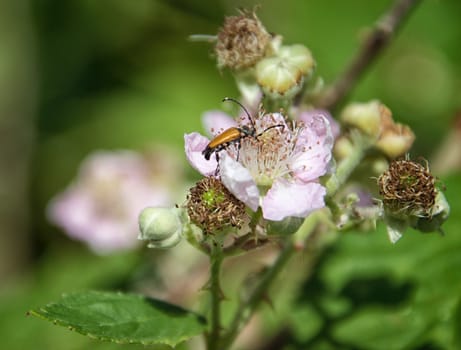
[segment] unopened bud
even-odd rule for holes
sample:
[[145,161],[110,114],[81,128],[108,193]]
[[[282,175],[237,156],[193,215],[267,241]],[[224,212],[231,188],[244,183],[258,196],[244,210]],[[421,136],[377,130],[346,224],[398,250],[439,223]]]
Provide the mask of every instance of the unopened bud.
[[349,137],[343,135],[336,140],[333,151],[335,156],[335,159],[340,160],[350,157],[356,150],[354,146]]
[[272,97],[279,98],[291,97],[301,90],[305,77],[309,75],[313,72],[315,66],[315,62],[309,49],[302,45],[292,45],[290,46],[281,46],[277,51],[275,56],[263,58],[256,66],[256,80],[266,94]]
[[415,136],[411,129],[407,126],[399,123],[395,123],[390,112],[381,114],[381,132],[375,146],[390,158],[395,158],[404,154],[409,151],[415,139]]
[[178,244],[181,239],[182,225],[180,209],[176,208],[147,207],[143,210],[139,216],[139,225],[140,233],[137,239],[149,241],[148,247],[153,248],[169,248]]
[[345,123],[353,126],[359,129],[363,132],[369,136],[378,138],[381,128],[381,113],[387,113],[385,108],[378,100],[374,100],[367,103],[353,103],[346,106],[341,115],[341,120]]
[[342,121],[357,128],[370,137],[373,142],[375,147],[385,154],[388,157],[392,159],[402,155],[409,151],[414,141],[415,137],[412,131],[408,126],[401,124],[395,122],[392,117],[392,113],[388,107],[378,101],[375,100],[368,103],[354,103],[347,106],[343,111],[341,117]]

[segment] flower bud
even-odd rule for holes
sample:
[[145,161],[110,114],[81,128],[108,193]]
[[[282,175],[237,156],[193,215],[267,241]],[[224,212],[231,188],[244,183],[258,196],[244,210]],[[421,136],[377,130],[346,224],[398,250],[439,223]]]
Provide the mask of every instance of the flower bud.
[[404,154],[410,149],[414,141],[415,137],[412,131],[408,126],[397,123],[393,120],[391,111],[384,105],[375,100],[368,103],[355,103],[351,104],[344,109],[341,116],[342,121],[357,128],[367,135],[370,136],[374,143],[374,146],[388,157],[392,159]]
[[404,154],[409,151],[415,139],[415,136],[411,129],[407,126],[399,123],[395,123],[390,113],[383,113],[381,116],[381,132],[375,146],[377,148],[390,158],[395,158]]
[[217,58],[218,67],[221,68],[227,67],[231,69],[238,70],[250,67],[257,63],[270,50],[271,36],[264,27],[257,17],[255,13],[246,12],[242,11],[241,15],[228,17],[226,18],[223,26],[218,33],[215,51]]
[[139,225],[140,233],[137,239],[144,240],[148,240],[148,248],[170,248],[178,244],[182,237],[181,234],[183,226],[181,216],[180,209],[176,208],[147,207],[143,210],[139,216]]
[[346,106],[342,113],[340,118],[345,123],[353,126],[359,129],[366,134],[372,137],[378,137],[381,129],[381,113],[388,113],[388,109],[377,100],[366,103],[353,103]]
[[277,51],[275,56],[263,58],[256,66],[256,78],[258,83],[266,94],[275,98],[281,98],[292,97],[301,90],[305,77],[309,75],[313,72],[315,66],[315,62],[309,49],[302,45],[293,45],[289,46],[281,46]]
[[349,157],[356,151],[352,142],[349,137],[343,135],[336,140],[333,151],[335,156],[335,159],[340,160],[345,159]]

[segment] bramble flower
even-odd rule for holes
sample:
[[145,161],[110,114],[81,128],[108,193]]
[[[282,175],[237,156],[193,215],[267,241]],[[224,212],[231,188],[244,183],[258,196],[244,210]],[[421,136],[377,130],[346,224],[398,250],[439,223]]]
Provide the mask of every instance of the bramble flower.
[[[305,217],[314,210],[324,207],[325,188],[318,181],[319,177],[328,173],[333,141],[329,120],[321,115],[313,116],[307,123],[299,122],[288,125],[281,113],[260,114],[255,121],[256,137],[248,137],[241,140],[241,148],[232,145],[219,153],[219,169],[216,158],[212,156],[208,162],[201,153],[209,142],[208,138],[197,133],[185,134],[186,156],[193,167],[206,176],[213,175],[217,168],[222,182],[232,194],[254,211],[261,207],[264,219],[279,221],[287,217]],[[231,118],[223,118],[222,114],[208,115],[206,124],[211,127],[213,133],[218,134],[230,125],[238,127],[247,124],[242,117],[238,123]],[[281,125],[266,132],[266,129],[275,125]]]
[[173,156],[164,150],[143,156],[133,151],[101,151],[91,154],[82,162],[77,179],[64,191],[51,200],[47,208],[47,213],[49,220],[61,228],[72,238],[85,242],[95,253],[106,254],[114,251],[132,249],[140,243],[137,239],[138,233],[137,218],[140,211],[147,206],[168,206],[174,202],[173,192],[168,185],[168,179],[163,178],[165,171],[175,174],[173,178],[179,173],[177,166],[172,160]]

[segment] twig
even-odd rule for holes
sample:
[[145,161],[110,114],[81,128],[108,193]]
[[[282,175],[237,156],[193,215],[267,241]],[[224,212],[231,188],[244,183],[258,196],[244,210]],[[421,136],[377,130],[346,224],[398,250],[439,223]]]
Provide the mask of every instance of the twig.
[[323,95],[317,104],[321,108],[332,110],[350,93],[366,70],[374,61],[387,45],[405,20],[422,0],[396,0],[392,7],[377,21],[375,27],[363,44],[349,65],[339,77]]

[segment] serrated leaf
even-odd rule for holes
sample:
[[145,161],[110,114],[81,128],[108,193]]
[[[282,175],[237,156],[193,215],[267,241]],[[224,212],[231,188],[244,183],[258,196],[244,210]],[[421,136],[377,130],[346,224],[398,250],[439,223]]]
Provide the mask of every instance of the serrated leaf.
[[49,304],[42,308],[30,311],[31,314],[78,332],[84,335],[101,340],[122,343],[145,344],[143,345],[162,344],[174,346],[192,337],[200,334],[205,330],[206,324],[205,319],[199,315],[174,305],[158,300],[139,295],[110,292],[103,292],[91,291],[89,292],[81,292],[64,295],[59,301]]

